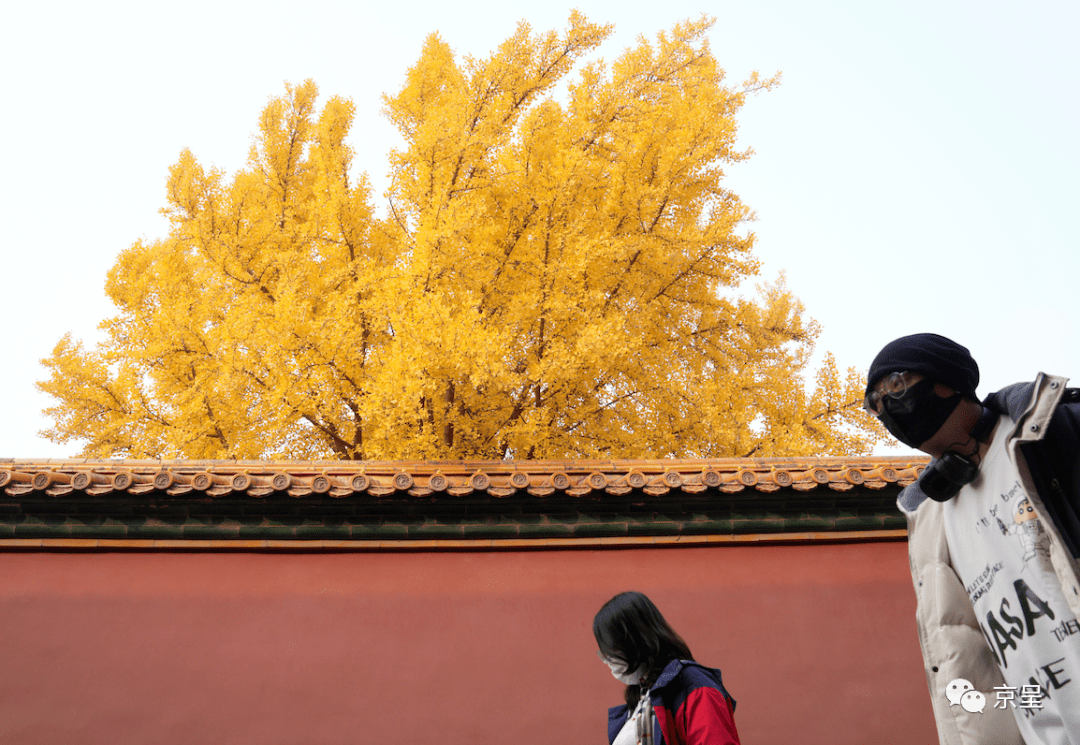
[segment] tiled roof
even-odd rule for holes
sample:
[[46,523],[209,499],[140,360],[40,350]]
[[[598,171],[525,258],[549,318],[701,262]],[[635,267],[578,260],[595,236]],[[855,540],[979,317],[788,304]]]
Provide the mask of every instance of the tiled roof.
[[809,491],[822,487],[843,492],[857,486],[878,490],[892,484],[908,485],[918,476],[927,458],[802,458],[647,460],[421,461],[362,462],[334,460],[326,461],[38,460],[0,459],[0,485],[10,497],[37,491],[56,497],[82,492],[92,495],[166,493],[174,497],[201,491],[214,498],[234,493],[259,498],[276,492],[299,498],[320,493],[339,498],[364,494],[380,498],[401,491],[417,497],[442,492],[456,497],[480,492],[499,498],[524,493],[542,498],[558,492],[577,497],[597,491],[619,496],[637,488],[651,495],[663,495],[674,489],[692,494],[714,489],[724,493],[738,493],[748,489],[769,493],[782,489]]
[[596,542],[718,540],[757,536],[848,535],[855,531],[901,534],[906,524],[894,505],[899,488],[913,481],[926,463],[926,458],[843,458],[667,460],[405,461],[388,462],[298,461],[0,460],[0,546],[64,543],[125,541],[133,545],[201,541],[221,542],[284,541],[303,546],[345,542],[402,548],[413,541],[452,543],[492,541]]

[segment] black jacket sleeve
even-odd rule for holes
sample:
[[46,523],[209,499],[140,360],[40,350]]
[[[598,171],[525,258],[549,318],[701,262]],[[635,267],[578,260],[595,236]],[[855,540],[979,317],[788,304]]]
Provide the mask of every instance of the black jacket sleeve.
[[1065,400],[1056,408],[1045,436],[1040,440],[1022,445],[1021,449],[1046,509],[1073,557],[1080,558],[1080,403],[1071,399],[1080,397],[1080,390],[1070,389],[1066,394]]

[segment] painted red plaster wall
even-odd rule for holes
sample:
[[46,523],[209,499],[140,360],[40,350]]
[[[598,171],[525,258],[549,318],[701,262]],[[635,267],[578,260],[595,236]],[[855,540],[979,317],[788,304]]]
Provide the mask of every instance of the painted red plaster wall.
[[618,591],[637,588],[651,596],[702,662],[720,668],[737,705],[736,719],[744,744],[936,743],[914,624],[914,603],[904,543],[532,552],[320,554],[0,553],[0,742],[104,744],[273,743],[596,743],[605,743],[606,707],[619,702],[622,690],[596,656],[590,620],[601,604]]

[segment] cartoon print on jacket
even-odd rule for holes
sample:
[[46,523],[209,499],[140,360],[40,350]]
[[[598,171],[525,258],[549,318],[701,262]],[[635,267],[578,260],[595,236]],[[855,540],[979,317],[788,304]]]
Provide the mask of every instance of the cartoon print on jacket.
[[1050,555],[1050,536],[1043,528],[1033,507],[1028,499],[1024,498],[1017,503],[1013,516],[1013,525],[1006,527],[999,517],[997,521],[1003,535],[1016,535],[1020,543],[1023,553],[1022,559],[1025,565],[1039,555],[1048,559]]

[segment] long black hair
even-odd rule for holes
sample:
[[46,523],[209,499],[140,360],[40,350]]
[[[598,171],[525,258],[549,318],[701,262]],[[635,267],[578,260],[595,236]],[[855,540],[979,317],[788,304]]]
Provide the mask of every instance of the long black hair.
[[[601,653],[607,659],[623,663],[628,671],[633,671],[645,666],[644,685],[645,690],[652,686],[668,663],[675,659],[692,660],[692,655],[686,643],[672,628],[649,598],[640,592],[629,591],[618,594],[606,603],[594,617],[593,632]],[[625,692],[626,704],[632,708],[637,705],[641,692],[641,685],[628,685]]]

